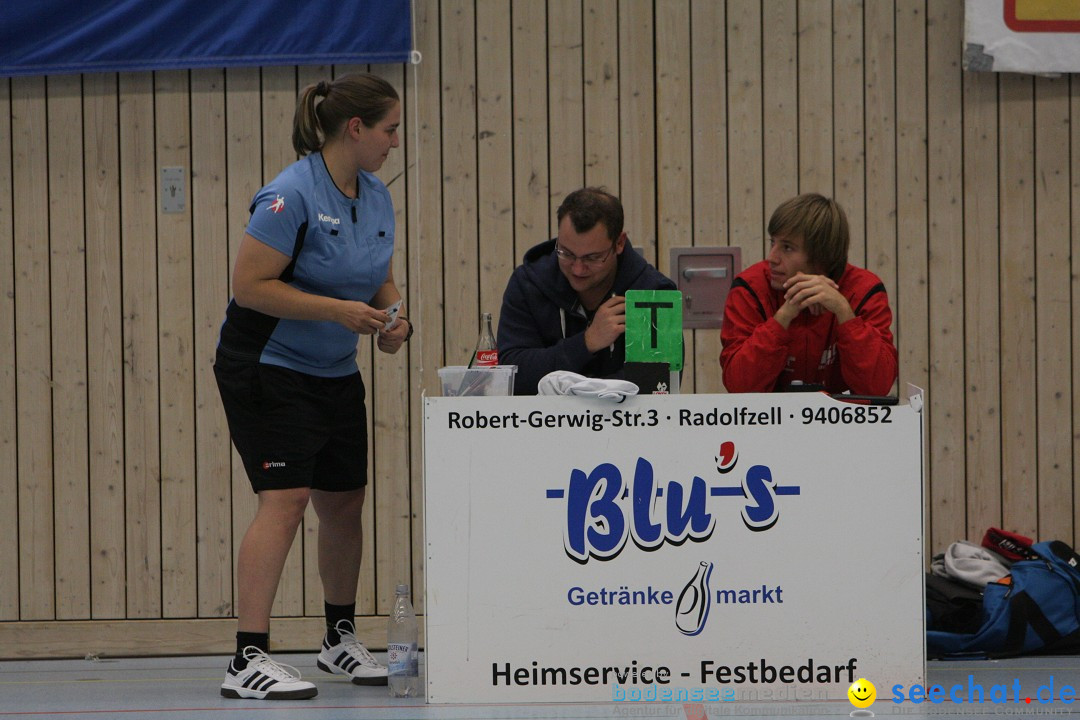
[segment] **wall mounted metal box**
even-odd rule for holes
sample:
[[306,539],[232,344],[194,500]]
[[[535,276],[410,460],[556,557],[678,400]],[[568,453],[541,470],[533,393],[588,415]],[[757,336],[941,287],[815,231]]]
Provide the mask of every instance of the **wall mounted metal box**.
[[687,329],[716,328],[721,327],[727,294],[735,277],[741,270],[741,247],[689,247],[671,249],[671,264],[672,276],[683,295],[683,326]]

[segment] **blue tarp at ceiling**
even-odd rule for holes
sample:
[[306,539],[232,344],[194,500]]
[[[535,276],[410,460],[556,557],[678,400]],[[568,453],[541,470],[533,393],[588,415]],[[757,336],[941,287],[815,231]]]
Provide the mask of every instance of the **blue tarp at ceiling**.
[[409,61],[411,49],[410,0],[117,0],[7,0],[0,16],[0,76],[257,65],[396,63]]

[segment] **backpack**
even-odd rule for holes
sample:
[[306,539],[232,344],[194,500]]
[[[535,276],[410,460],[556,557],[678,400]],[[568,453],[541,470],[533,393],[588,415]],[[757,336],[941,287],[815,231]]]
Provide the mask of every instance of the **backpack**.
[[935,626],[932,619],[928,625],[927,640],[928,657],[947,658],[953,656],[1007,657],[1028,654],[1075,654],[1080,652],[1080,556],[1065,542],[1051,541],[1032,544],[1037,559],[1017,561],[1012,565],[1010,575],[987,585],[983,594],[981,620],[976,630],[968,633],[951,631]]

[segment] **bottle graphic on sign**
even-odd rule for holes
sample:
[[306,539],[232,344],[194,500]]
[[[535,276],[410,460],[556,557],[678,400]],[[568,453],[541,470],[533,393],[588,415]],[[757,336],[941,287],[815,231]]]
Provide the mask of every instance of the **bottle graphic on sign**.
[[498,365],[498,353],[492,327],[492,313],[483,313],[479,338],[472,358],[469,364],[469,368],[476,367],[492,367]]
[[713,563],[702,561],[693,576],[683,589],[678,598],[676,605],[676,625],[680,632],[688,636],[695,636],[703,630],[708,617],[711,601],[709,584]]

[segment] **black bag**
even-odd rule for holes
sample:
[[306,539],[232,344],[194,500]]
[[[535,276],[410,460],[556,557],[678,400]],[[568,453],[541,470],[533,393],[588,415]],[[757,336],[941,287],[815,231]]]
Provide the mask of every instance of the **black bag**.
[[950,578],[927,574],[925,579],[927,611],[927,629],[966,634],[976,632],[981,625],[983,601],[981,592],[964,583]]

